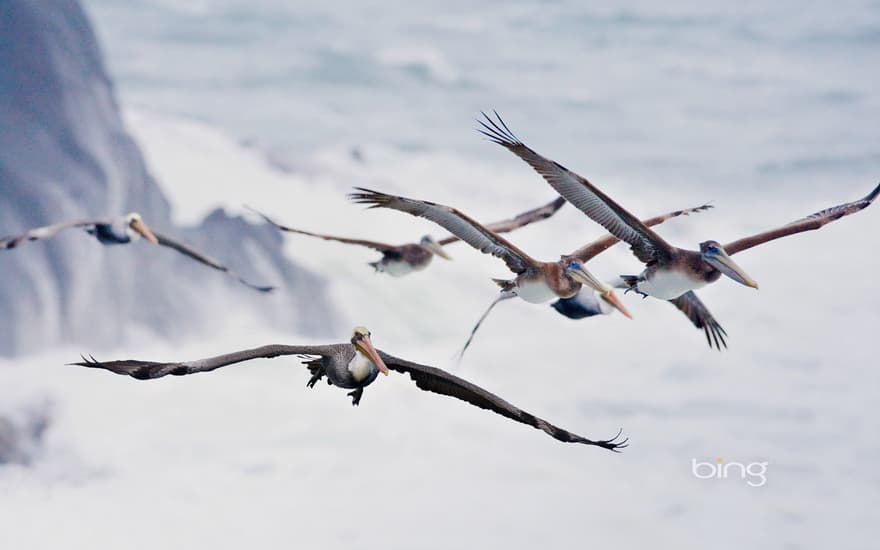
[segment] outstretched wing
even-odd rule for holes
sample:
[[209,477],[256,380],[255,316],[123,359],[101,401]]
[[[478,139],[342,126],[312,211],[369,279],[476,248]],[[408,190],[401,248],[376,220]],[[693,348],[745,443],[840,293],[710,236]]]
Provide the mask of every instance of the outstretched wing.
[[112,223],[112,220],[106,219],[93,219],[89,220],[79,220],[55,224],[32,229],[22,234],[16,236],[12,236],[0,239],[0,250],[15,248],[25,243],[36,240],[50,238],[62,231],[69,228],[82,227],[92,227],[98,224],[107,224]]
[[546,421],[518,408],[499,397],[465,380],[438,368],[416,364],[379,352],[382,358],[389,369],[408,374],[420,389],[456,398],[481,408],[488,410],[512,420],[541,430],[559,441],[597,446],[614,451],[618,451],[627,446],[627,439],[618,440],[620,434],[608,440],[592,440],[559,428]]
[[704,331],[708,343],[710,347],[714,347],[720,351],[722,346],[727,349],[725,338],[727,334],[708,309],[692,290],[668,302],[672,304],[683,313],[685,314],[695,327]]
[[514,273],[522,273],[530,266],[535,266],[537,262],[512,244],[456,209],[435,203],[396,196],[358,187],[358,193],[349,194],[349,198],[358,203],[367,205],[371,208],[387,208],[402,211],[418,217],[426,218],[440,225],[479,251],[501,258]]
[[314,237],[325,240],[357,245],[367,247],[385,253],[392,253],[399,250],[401,246],[392,245],[373,241],[347,238],[315,233],[297,229],[277,223],[266,215],[252,208],[246,207],[262,217],[268,223],[283,231],[293,233]]
[[211,371],[218,368],[258,358],[272,358],[280,356],[297,355],[303,355],[324,356],[332,354],[338,345],[298,346],[276,345],[269,345],[193,361],[175,362],[155,362],[135,360],[122,360],[105,362],[97,361],[93,357],[87,358],[83,357],[83,361],[70,364],[81,366],[101,369],[143,380],[163,377],[167,375],[174,375],[178,376]]
[[[616,236],[609,234],[580,248],[570,255],[577,258],[582,262],[586,262],[609,248],[620,241]],[[699,207],[673,211],[663,215],[647,219],[642,221],[645,226],[650,227],[660,224],[672,218],[693,213],[700,213],[714,207],[710,204],[705,204]]]
[[[489,224],[484,227],[495,234],[510,232],[536,222],[544,220],[554,215],[566,202],[563,197],[559,197],[553,201],[537,208],[521,213],[510,219],[500,221]],[[456,236],[449,236],[437,242],[441,245],[446,245],[461,240]]]
[[159,245],[171,248],[201,263],[226,274],[243,284],[251,288],[261,292],[269,292],[275,289],[273,286],[261,286],[250,283],[239,275],[217,261],[201,253],[182,243],[160,233],[153,232],[157,239]]
[[545,179],[559,194],[592,219],[607,229],[612,235],[630,244],[632,250],[639,260],[645,263],[649,263],[670,257],[675,249],[638,219],[594,186],[589,181],[559,164],[540,155],[516,138],[496,112],[497,122],[484,113],[485,121],[477,120],[483,128],[477,130],[494,142],[508,149],[527,163]]
[[770,241],[798,233],[819,229],[829,223],[868,207],[880,194],[880,183],[869,194],[859,200],[825,209],[775,229],[737,240],[724,246],[725,251],[731,255]]

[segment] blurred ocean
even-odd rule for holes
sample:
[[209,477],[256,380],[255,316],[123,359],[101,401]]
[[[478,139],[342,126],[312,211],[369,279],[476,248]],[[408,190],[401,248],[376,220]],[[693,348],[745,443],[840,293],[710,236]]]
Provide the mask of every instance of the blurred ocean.
[[[880,374],[873,342],[880,319],[880,298],[875,291],[880,206],[836,224],[736,256],[761,285],[759,293],[725,280],[699,292],[729,334],[730,349],[719,354],[668,304],[626,296],[635,321],[616,316],[572,322],[544,306],[505,302],[490,317],[461,366],[451,358],[496,290],[488,278],[506,275],[502,263],[455,244],[452,262],[435,261],[428,270],[399,280],[370,273],[371,252],[287,235],[286,254],[329,278],[329,292],[345,320],[333,335],[310,339],[231,317],[226,331],[182,346],[155,340],[148,332],[113,350],[51,349],[22,361],[1,361],[3,384],[54,402],[45,456],[32,467],[8,466],[0,474],[0,526],[11,547],[241,548],[250,547],[421,548],[576,546],[791,549],[876,548],[880,417],[874,412]],[[497,109],[525,143],[587,177],[642,216],[714,201],[716,210],[663,225],[660,233],[684,247],[709,237],[725,242],[867,194],[880,178],[880,3],[632,3],[625,7],[573,2],[354,2],[86,0],[130,127],[179,222],[194,222],[217,205],[241,213],[244,202],[302,228],[402,243],[441,230],[397,212],[362,211],[342,197],[355,184],[454,205],[480,220],[496,219],[552,199],[552,190],[523,163],[473,131],[480,109]],[[392,376],[369,387],[358,410],[334,388],[305,389],[305,370],[283,358],[191,377],[147,383],[61,366],[86,351],[101,358],[188,359],[270,342],[342,341],[356,323],[371,327],[377,347],[399,356],[453,370],[533,413],[586,436],[611,436],[622,426],[633,445],[621,455],[570,446],[472,407],[417,391],[406,378]],[[513,234],[512,241],[541,259],[551,259],[601,234],[597,226],[567,206],[554,219]],[[766,486],[752,488],[739,479],[696,479],[691,462],[717,459],[769,463]],[[628,251],[619,247],[590,265],[603,278],[640,269]]]

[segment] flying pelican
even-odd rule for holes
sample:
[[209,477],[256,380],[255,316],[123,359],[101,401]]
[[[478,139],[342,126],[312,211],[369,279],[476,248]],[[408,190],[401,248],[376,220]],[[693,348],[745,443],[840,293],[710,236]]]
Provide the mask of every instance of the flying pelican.
[[52,237],[65,229],[74,228],[83,228],[103,245],[127,244],[142,238],[153,244],[169,247],[195,260],[216,270],[223,272],[249,287],[261,292],[273,291],[273,286],[258,286],[251,283],[215,260],[170,237],[152,231],[144,222],[138,213],[133,212],[124,216],[113,218],[91,219],[71,221],[32,229],[20,235],[0,239],[0,250],[16,248],[28,242]]
[[352,390],[349,394],[355,406],[359,404],[365,387],[371,384],[380,373],[388,375],[389,369],[408,374],[419,389],[456,398],[523,424],[542,430],[555,439],[564,442],[598,446],[613,451],[618,451],[627,446],[627,440],[618,440],[620,433],[608,440],[592,440],[564,430],[516,407],[499,397],[465,380],[438,368],[413,363],[376,350],[372,344],[370,331],[363,327],[355,327],[350,343],[305,346],[269,345],[193,361],[163,363],[133,360],[101,362],[91,358],[72,364],[88,367],[100,368],[139,379],[159,378],[168,375],[183,375],[211,371],[221,367],[257,358],[270,358],[293,355],[300,356],[311,373],[306,387],[314,387],[325,375],[329,384]]
[[349,198],[358,203],[367,205],[371,208],[388,208],[408,213],[414,216],[428,219],[440,225],[479,251],[502,259],[516,276],[513,280],[493,279],[501,288],[503,297],[517,296],[530,303],[543,303],[555,297],[573,297],[584,284],[599,292],[602,298],[630,319],[631,316],[614,292],[613,288],[597,278],[584,267],[582,261],[572,256],[563,256],[557,262],[542,262],[534,259],[511,243],[456,209],[435,203],[396,196],[358,187],[356,193],[349,194]]
[[724,275],[743,285],[757,289],[759,285],[729,256],[767,242],[802,232],[819,229],[826,224],[863,209],[870,205],[880,193],[880,184],[862,199],[825,209],[783,226],[734,241],[724,246],[713,240],[701,242],[699,252],[674,247],[584,178],[559,164],[540,155],[525,145],[513,134],[496,113],[497,123],[483,113],[488,124],[482,121],[482,133],[520,157],[542,176],[558,193],[616,237],[630,244],[632,252],[647,268],[639,275],[622,277],[628,288],[642,295],[667,300],[676,299],[689,292],[716,281]]
[[[419,242],[400,245],[394,245],[367,240],[346,238],[314,233],[279,224],[258,211],[251,209],[267,222],[282,231],[315,237],[322,239],[368,247],[381,252],[383,256],[380,260],[368,263],[378,272],[387,273],[394,277],[400,277],[426,268],[435,255],[448,260],[451,259],[442,247],[460,240],[457,236],[449,236],[438,241],[429,235],[423,236]],[[552,216],[566,201],[561,196],[552,202],[517,215],[513,218],[489,224],[487,228],[496,233],[506,233]]]
[[[609,314],[615,309],[600,293],[590,287],[582,288],[572,296],[558,299],[550,305],[564,316],[574,319],[580,319],[599,314]],[[685,313],[697,328],[711,331],[717,348],[719,340],[724,343],[724,330],[717,324],[709,311],[694,295],[692,298],[672,303]],[[567,256],[585,264],[620,241],[613,235],[608,234],[583,246]],[[646,226],[655,226],[675,217],[697,213],[713,208],[710,203],[698,207],[678,210],[644,220]],[[499,302],[514,297],[513,293],[503,293],[493,301],[474,326],[465,344],[459,354],[459,358],[463,357],[478,330],[489,314]],[[627,288],[620,278],[606,285],[615,288]]]

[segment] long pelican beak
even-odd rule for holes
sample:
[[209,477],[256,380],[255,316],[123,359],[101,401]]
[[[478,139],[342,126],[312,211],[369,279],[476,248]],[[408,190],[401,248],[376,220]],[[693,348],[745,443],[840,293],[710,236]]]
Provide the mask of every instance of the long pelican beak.
[[633,318],[630,313],[615,293],[613,287],[599,280],[585,268],[582,267],[578,269],[569,269],[568,272],[575,280],[591,288],[599,293],[601,298],[614,307],[629,319]]
[[363,336],[355,345],[357,349],[367,355],[381,373],[387,376],[389,371],[383,360],[381,358],[372,344],[369,336]]
[[131,222],[130,227],[148,241],[154,244],[158,245],[159,243],[158,239],[141,219],[136,219]]
[[730,257],[727,253],[723,251],[704,258],[708,263],[725,275],[739,283],[752,288],[759,289],[758,284],[745,273]]
[[424,246],[430,251],[434,254],[444,259],[449,260],[453,260],[446,252],[440,244],[434,242],[426,243]]
[[633,319],[632,315],[630,313],[625,307],[619,298],[616,294],[613,289],[605,293],[601,293],[600,296],[603,300],[610,304],[618,310],[622,314],[628,318]]

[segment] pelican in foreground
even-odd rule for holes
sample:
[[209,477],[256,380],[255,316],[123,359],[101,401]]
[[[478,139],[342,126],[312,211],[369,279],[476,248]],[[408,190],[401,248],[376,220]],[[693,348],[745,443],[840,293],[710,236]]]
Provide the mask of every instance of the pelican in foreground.
[[16,248],[31,241],[50,238],[67,229],[74,228],[81,228],[94,237],[103,245],[129,244],[142,238],[153,244],[171,248],[211,268],[227,274],[246,286],[261,292],[269,292],[275,287],[254,285],[215,260],[174,239],[153,231],[147,226],[138,213],[133,212],[116,218],[87,219],[61,223],[33,229],[19,235],[0,239],[0,250]]
[[[456,236],[452,235],[438,241],[429,235],[423,236],[419,242],[396,245],[367,240],[347,238],[315,233],[293,228],[276,222],[261,212],[251,209],[267,222],[282,231],[371,248],[382,253],[382,259],[369,263],[378,273],[387,273],[394,277],[400,277],[416,271],[421,271],[429,265],[435,255],[447,260],[452,259],[442,247],[461,240]],[[551,217],[566,202],[561,196],[553,201],[534,209],[519,214],[512,218],[490,224],[486,227],[496,233],[505,233]]]
[[366,386],[370,385],[381,374],[388,375],[390,370],[408,374],[420,389],[458,399],[518,422],[541,430],[559,441],[597,446],[616,452],[627,446],[627,440],[618,440],[620,434],[608,440],[592,440],[564,430],[516,407],[499,397],[465,380],[443,370],[410,362],[376,350],[372,344],[370,331],[363,327],[355,327],[349,343],[305,346],[269,345],[193,361],[163,363],[133,360],[101,362],[91,358],[72,364],[87,367],[99,368],[140,379],[151,379],[171,375],[185,375],[208,371],[253,359],[295,355],[302,357],[311,374],[306,386],[313,387],[325,376],[330,385],[353,390],[349,393],[355,406],[359,404]]
[[508,297],[517,296],[530,303],[543,303],[555,297],[567,298],[573,296],[585,285],[599,292],[602,298],[630,319],[630,314],[616,295],[613,288],[597,278],[585,268],[582,261],[572,256],[563,256],[557,262],[542,262],[531,257],[508,241],[458,210],[444,205],[387,194],[364,188],[355,188],[358,192],[348,195],[354,202],[367,205],[371,208],[387,208],[400,211],[430,220],[440,225],[479,251],[502,259],[516,277],[510,280],[494,280]]
[[647,266],[639,275],[621,276],[629,289],[640,294],[666,300],[673,300],[726,276],[743,285],[757,289],[759,285],[730,257],[735,254],[774,240],[806,231],[817,230],[829,223],[868,207],[880,193],[880,184],[862,199],[825,209],[777,228],[734,241],[723,246],[713,239],[700,243],[698,251],[673,247],[647,226],[583,177],[540,155],[522,143],[507,127],[497,114],[495,122],[484,113],[483,134],[514,153],[531,166],[564,198],[619,239],[629,243],[633,254]]

